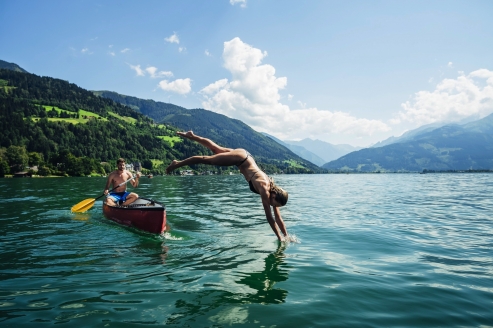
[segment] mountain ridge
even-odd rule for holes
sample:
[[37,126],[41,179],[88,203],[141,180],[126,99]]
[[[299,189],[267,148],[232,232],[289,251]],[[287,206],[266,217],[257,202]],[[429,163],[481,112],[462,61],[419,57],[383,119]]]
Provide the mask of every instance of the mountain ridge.
[[344,156],[337,160],[322,165],[328,170],[362,172],[407,172],[429,170],[458,170],[493,169],[493,113],[481,119],[464,125],[454,124],[449,124],[417,135],[409,140],[375,148],[367,148]]
[[241,121],[214,112],[199,108],[193,109],[188,109],[172,104],[150,100],[146,100],[131,96],[123,95],[110,91],[93,91],[93,93],[99,96],[111,99],[119,103],[133,108],[153,119],[157,122],[169,124],[179,128],[185,131],[192,130],[197,134],[215,141],[217,143],[229,148],[247,148],[252,154],[266,163],[271,163],[271,157],[285,161],[294,160],[302,163],[302,165],[315,172],[322,172],[323,170],[318,166],[294,153],[284,146],[256,131]]

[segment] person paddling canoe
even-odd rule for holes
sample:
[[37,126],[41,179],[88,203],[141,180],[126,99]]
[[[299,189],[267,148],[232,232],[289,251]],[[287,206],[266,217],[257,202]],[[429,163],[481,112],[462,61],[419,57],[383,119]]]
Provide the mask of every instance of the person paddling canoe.
[[[199,164],[204,164],[220,166],[237,166],[240,171],[243,175],[248,183],[251,191],[260,195],[267,220],[277,237],[280,241],[284,241],[288,234],[283,220],[281,216],[279,208],[285,205],[288,200],[288,193],[284,190],[275,184],[273,179],[268,177],[257,165],[254,159],[250,153],[243,148],[234,149],[222,147],[218,145],[209,139],[195,135],[191,130],[187,132],[176,132],[180,136],[197,142],[211,150],[215,154],[211,156],[193,156],[181,161],[173,160],[166,170],[167,174],[180,167],[188,165]],[[271,207],[274,213],[273,217]]]
[[[128,180],[132,178],[132,174],[125,167],[125,159],[119,158],[117,161],[117,169],[109,174],[105,187],[104,194],[107,195],[106,202],[109,206],[115,206],[116,204],[123,205],[128,205],[134,202],[140,196],[133,192],[129,192],[125,189],[127,184],[119,185]],[[137,172],[135,179],[130,181],[133,187],[137,187],[139,184],[140,173]],[[110,184],[115,188],[110,194],[109,190]]]

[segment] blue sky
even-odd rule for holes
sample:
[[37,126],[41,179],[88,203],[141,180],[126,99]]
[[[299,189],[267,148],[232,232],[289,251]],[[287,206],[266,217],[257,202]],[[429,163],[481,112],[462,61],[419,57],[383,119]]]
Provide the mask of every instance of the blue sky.
[[108,90],[145,99],[168,102],[188,108],[205,108],[243,121],[258,131],[266,132],[285,140],[318,139],[336,144],[346,143],[357,146],[366,146],[425,124],[485,116],[493,112],[493,1],[270,1],[266,0],[158,1],[7,1],[0,1],[0,59],[17,64],[34,74],[64,79],[90,90]]

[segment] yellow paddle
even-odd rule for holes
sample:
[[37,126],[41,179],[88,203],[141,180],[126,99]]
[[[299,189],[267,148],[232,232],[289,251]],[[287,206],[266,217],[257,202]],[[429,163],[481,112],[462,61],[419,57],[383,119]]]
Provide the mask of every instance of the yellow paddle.
[[[78,212],[80,213],[85,212],[91,208],[94,204],[96,200],[104,196],[104,192],[103,194],[96,198],[94,198],[86,199],[73,206],[71,209],[72,212]],[[121,186],[126,184],[130,181],[134,179],[136,176],[133,177],[118,185],[109,191],[110,192]]]

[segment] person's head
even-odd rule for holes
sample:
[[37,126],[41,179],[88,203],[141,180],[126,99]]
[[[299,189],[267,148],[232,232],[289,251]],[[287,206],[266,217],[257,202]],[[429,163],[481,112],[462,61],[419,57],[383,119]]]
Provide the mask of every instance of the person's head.
[[270,177],[270,201],[272,206],[276,206],[278,207],[283,206],[287,203],[288,199],[288,192],[283,189],[275,184],[274,180]]
[[125,159],[121,158],[120,157],[117,161],[117,166],[119,170],[124,170],[125,168]]

